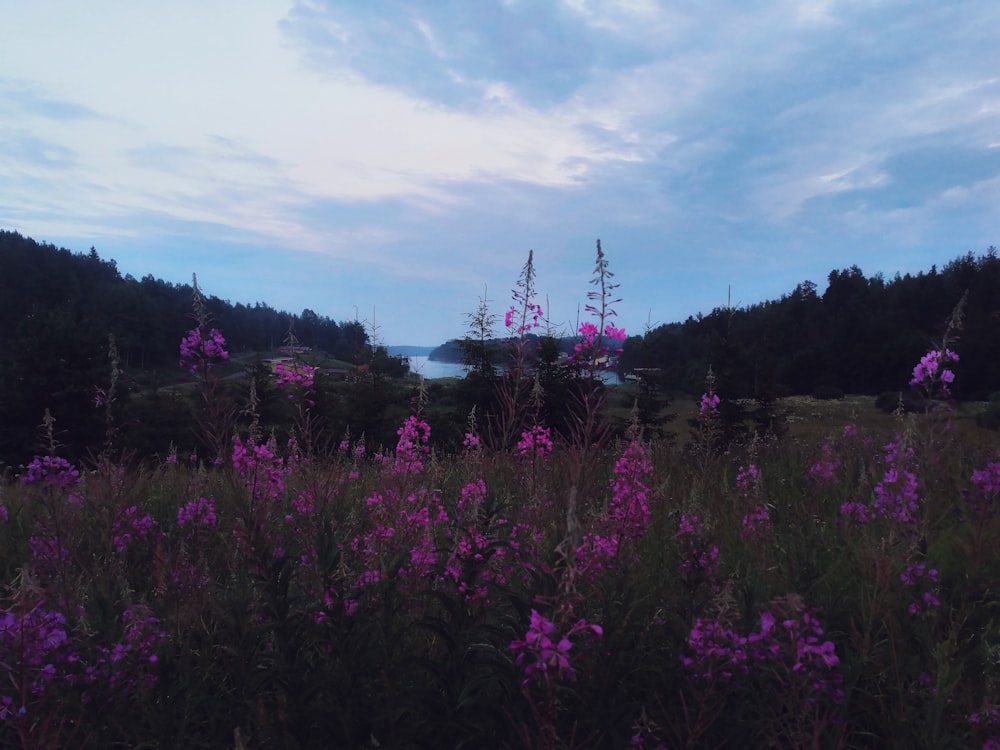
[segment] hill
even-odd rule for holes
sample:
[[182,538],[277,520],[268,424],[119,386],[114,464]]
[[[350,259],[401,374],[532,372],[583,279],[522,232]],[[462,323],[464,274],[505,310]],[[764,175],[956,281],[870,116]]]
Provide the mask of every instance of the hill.
[[[710,367],[722,398],[767,400],[790,395],[878,394],[903,388],[923,353],[942,344],[947,321],[957,313],[960,326],[951,329],[947,345],[960,355],[955,397],[965,400],[985,400],[1000,387],[1000,260],[992,247],[982,254],[960,256],[940,269],[892,278],[866,277],[858,266],[830,272],[824,292],[807,280],[779,299],[739,308],[724,308],[659,327],[625,341],[618,369],[623,373],[642,371],[645,384],[670,393],[700,394]],[[192,325],[193,286],[121,275],[114,261],[102,259],[94,248],[81,255],[10,232],[0,231],[0,461],[30,453],[46,409],[54,416],[60,441],[73,445],[99,444],[104,427],[94,407],[95,387],[106,387],[110,376],[109,346],[113,336],[120,364],[134,385],[155,389],[179,380],[178,344]],[[360,322],[336,322],[307,309],[295,315],[263,304],[234,304],[209,295],[204,302],[215,326],[222,330],[233,359],[253,360],[256,353],[274,350],[292,335],[300,345],[358,366],[391,354],[382,347],[373,352]],[[420,354],[441,361],[461,361],[463,341],[452,340],[438,347],[392,347],[396,355]],[[551,363],[573,346],[573,340],[537,339]],[[502,350],[500,339],[485,342],[488,350]]]
[[717,308],[709,314],[654,328],[644,336],[627,339],[619,369],[658,368],[662,386],[670,391],[701,393],[709,366],[714,371],[720,395],[739,398],[841,393],[876,394],[905,387],[919,358],[932,347],[940,347],[949,321],[956,313],[958,326],[951,330],[948,346],[960,354],[959,381],[955,394],[959,399],[984,400],[1000,388],[1000,260],[992,247],[979,257],[967,254],[938,269],[886,279],[879,275],[868,277],[857,266],[829,273],[826,290],[820,295],[816,284],[807,280],[779,299],[740,308]]
[[[162,372],[167,380],[181,377],[177,364],[179,342],[194,324],[192,317],[193,286],[168,283],[149,276],[138,279],[120,274],[114,261],[102,259],[93,247],[88,254],[78,254],[7,231],[0,232],[0,457],[25,454],[47,408],[54,417],[62,440],[68,443],[85,442],[102,428],[94,422],[95,387],[107,383],[109,376],[109,337],[113,336],[122,369],[139,373]],[[361,363],[368,355],[368,338],[360,322],[335,322],[308,309],[296,314],[276,310],[265,304],[234,304],[209,295],[204,302],[214,324],[224,332],[228,349],[234,356],[277,349],[292,332],[300,344],[322,350],[341,360]]]

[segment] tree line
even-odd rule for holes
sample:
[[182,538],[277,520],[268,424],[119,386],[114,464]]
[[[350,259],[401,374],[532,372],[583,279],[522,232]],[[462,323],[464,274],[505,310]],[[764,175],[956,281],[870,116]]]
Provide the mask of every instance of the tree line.
[[[779,299],[738,308],[724,307],[652,329],[624,341],[617,371],[636,375],[645,400],[640,406],[651,426],[662,412],[663,396],[701,395],[711,368],[716,391],[726,404],[750,398],[765,406],[781,396],[805,394],[831,398],[843,393],[880,394],[905,390],[915,364],[928,349],[940,345],[945,326],[961,301],[961,328],[948,344],[961,356],[954,396],[966,400],[983,400],[1000,390],[1000,261],[993,247],[978,256],[966,253],[942,267],[914,274],[866,277],[858,266],[830,272],[824,292],[807,280]],[[10,232],[0,231],[0,462],[31,454],[46,408],[55,418],[62,443],[98,445],[104,428],[95,405],[95,389],[108,383],[110,335],[120,367],[147,390],[179,382],[178,343],[195,323],[192,317],[193,286],[120,274],[114,261],[102,259],[94,248],[81,255]],[[234,304],[209,295],[204,302],[215,326],[223,331],[231,354],[273,351],[292,333],[300,344],[323,351],[340,360],[393,374],[381,366],[361,323],[334,321],[307,309],[294,315],[263,304]],[[490,317],[463,339],[445,343],[434,355],[465,362],[471,370],[452,396],[458,419],[474,408],[482,418],[494,410],[496,364],[508,349],[492,335],[495,321]],[[558,430],[557,406],[571,396],[571,378],[562,364],[576,341],[532,334],[524,335],[524,355],[535,362],[543,395],[540,415]],[[372,432],[390,397],[383,392],[363,419],[341,415],[346,403],[373,401],[374,396],[351,392],[338,400],[338,420]]]
[[[57,419],[56,426],[67,442],[89,442],[102,429],[95,415],[95,387],[108,382],[110,335],[113,339],[121,368],[128,372],[168,373],[166,382],[179,380],[178,346],[185,333],[196,325],[192,317],[193,285],[175,284],[148,275],[138,279],[120,273],[114,260],[103,260],[93,247],[89,253],[76,253],[8,231],[0,231],[0,457],[22,455],[30,449],[46,409]],[[264,303],[236,304],[209,295],[204,301],[215,327],[223,330],[230,353],[272,351],[286,342],[290,330],[301,345],[321,350],[338,359],[353,363],[367,362],[371,355],[367,333],[360,322],[337,322],[306,308],[299,315],[277,310]]]
[[949,344],[961,357],[954,394],[961,400],[985,400],[1000,389],[1000,259],[992,246],[981,255],[965,254],[937,269],[885,279],[881,274],[867,278],[858,266],[830,272],[822,294],[815,283],[805,280],[779,299],[738,308],[719,307],[707,315],[690,316],[686,321],[659,326],[627,340],[618,367],[623,373],[643,368],[657,368],[661,386],[671,392],[697,394],[703,391],[709,366],[715,375],[717,392],[725,398],[764,399],[793,395],[832,397],[846,393],[875,395],[907,388],[914,366],[931,347],[939,346],[950,317],[958,311],[962,324]]

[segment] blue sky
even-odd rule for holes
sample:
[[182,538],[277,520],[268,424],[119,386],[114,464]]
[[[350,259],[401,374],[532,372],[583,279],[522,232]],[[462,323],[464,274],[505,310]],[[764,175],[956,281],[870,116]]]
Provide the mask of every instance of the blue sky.
[[0,0],[0,226],[83,253],[93,245],[124,272],[186,283],[195,272],[205,292],[236,302],[262,301],[297,313],[306,307],[337,320],[373,320],[386,344],[433,344],[462,335],[483,291],[500,317],[530,248],[535,252],[538,293],[557,331],[570,332],[585,301],[599,237],[620,287],[619,323],[633,333],[726,304],[749,304],[779,297],[807,279],[824,288],[828,271],[857,264],[866,274],[916,272],[998,243],[1000,189],[1000,4],[990,0],[949,3],[864,0],[734,0],[663,2],[648,0],[434,0],[422,1],[128,0]]

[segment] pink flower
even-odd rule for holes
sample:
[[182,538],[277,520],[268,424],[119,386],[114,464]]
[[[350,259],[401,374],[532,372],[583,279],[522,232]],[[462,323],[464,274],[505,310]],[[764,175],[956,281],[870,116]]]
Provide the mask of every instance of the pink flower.
[[537,425],[528,430],[524,431],[516,448],[517,455],[523,458],[528,458],[534,461],[538,459],[544,460],[552,453],[553,445],[549,428]]
[[949,396],[949,385],[954,382],[955,375],[950,369],[945,369],[949,362],[959,362],[959,356],[954,352],[948,349],[942,350],[933,350],[924,355],[913,371],[910,385],[924,391],[928,396],[932,396],[935,390],[935,385],[939,383],[941,395]]
[[290,386],[308,390],[312,388],[314,384],[314,377],[318,368],[296,362],[290,365],[286,366],[280,363],[275,366],[275,373],[279,388],[285,389]]
[[214,529],[217,521],[213,497],[206,498],[201,497],[196,500],[190,501],[178,509],[177,520],[178,527],[191,526],[202,526],[209,529]]
[[571,664],[570,653],[573,647],[571,637],[584,632],[594,638],[602,636],[603,632],[600,626],[588,623],[582,619],[575,623],[565,635],[559,635],[555,624],[533,609],[531,613],[529,628],[523,640],[512,641],[510,648],[517,656],[515,663],[519,666],[523,665],[527,684],[534,675],[541,673],[543,679],[565,677],[569,679],[575,679],[575,672]]
[[187,367],[193,374],[200,369],[207,370],[215,364],[228,360],[228,352],[224,349],[226,342],[220,330],[214,328],[206,332],[199,328],[195,328],[188,332],[187,336],[182,341],[180,347],[181,360],[180,366]]
[[720,397],[713,392],[710,391],[703,394],[701,400],[699,410],[699,418],[704,419],[717,416],[718,412],[718,407],[720,403]]
[[395,474],[419,474],[423,467],[421,456],[430,452],[428,445],[430,434],[430,426],[420,418],[411,415],[404,422],[397,432],[399,439],[396,448],[396,457],[393,470]]
[[616,328],[608,323],[605,328],[605,336],[616,341],[623,341],[627,338],[625,328]]

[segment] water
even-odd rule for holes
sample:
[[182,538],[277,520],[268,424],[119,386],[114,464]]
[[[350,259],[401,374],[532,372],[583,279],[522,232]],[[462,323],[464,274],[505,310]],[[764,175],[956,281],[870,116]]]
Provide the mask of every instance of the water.
[[427,356],[412,355],[408,357],[411,372],[422,376],[427,379],[450,378],[463,378],[466,374],[466,369],[464,365],[460,364],[428,360]]
[[[408,357],[411,372],[418,375],[422,375],[425,379],[454,378],[464,378],[467,373],[466,367],[462,364],[432,361],[425,356],[412,355]],[[607,371],[597,374],[606,385],[611,386],[619,385],[620,381],[616,372]]]

